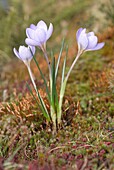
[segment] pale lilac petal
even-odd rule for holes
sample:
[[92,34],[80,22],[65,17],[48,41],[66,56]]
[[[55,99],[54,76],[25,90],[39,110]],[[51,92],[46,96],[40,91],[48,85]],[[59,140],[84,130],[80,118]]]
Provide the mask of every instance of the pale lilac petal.
[[30,46],[40,46],[40,43],[36,41],[29,38],[26,38],[25,41],[26,44]]
[[81,33],[80,34],[80,35],[85,34],[86,34],[86,28],[82,29]]
[[35,32],[35,36],[34,40],[41,44],[41,45],[45,43],[46,41],[46,33],[44,29],[37,29]]
[[35,30],[31,29],[32,28],[27,28],[26,30],[26,34],[28,38],[34,39],[34,38],[35,34],[34,36]]
[[37,27],[39,30],[40,28],[45,30],[47,33],[47,26],[45,22],[41,20],[41,21],[38,22]]
[[21,59],[18,51],[14,48],[13,47],[14,54],[20,59]]
[[99,43],[96,45],[97,46],[92,49],[91,50],[91,51],[96,50],[98,50],[102,48],[105,44],[104,42],[100,43]]
[[36,27],[34,24],[32,24],[29,26],[31,27],[26,29],[26,34],[28,38],[27,37],[25,41],[27,45],[32,46],[37,46],[42,47],[42,45],[45,46],[46,42],[50,37],[52,34],[53,30],[53,26],[50,22],[49,29],[47,29],[47,26],[45,22],[41,20],[40,23],[39,21]]
[[87,49],[92,49],[97,45],[98,39],[96,36],[89,36],[88,39],[89,42],[88,43]]
[[97,50],[101,49],[104,45],[104,43],[98,43],[98,39],[97,36],[94,35],[94,32],[92,32],[86,33],[86,29],[85,28],[83,29],[81,28],[77,31],[76,36],[76,37],[78,45],[78,51],[90,51]]
[[33,56],[31,53],[30,49],[24,46],[20,46],[19,48],[19,52],[20,56],[23,61],[26,60],[31,60]]
[[26,48],[25,53],[23,56],[24,59],[25,57],[25,60],[31,60],[33,58],[33,54],[31,54],[31,52],[29,48]]
[[78,31],[76,33],[76,37],[77,41],[78,41],[81,31],[82,33],[83,28],[82,28],[78,29]]
[[30,50],[31,48],[32,54],[33,56],[35,53],[35,47],[33,46],[29,46]]
[[24,46],[20,46],[19,49],[19,53],[22,60],[24,59],[22,58],[25,58],[26,53],[26,49],[28,49],[28,48]]
[[49,28],[47,32],[46,40],[48,40],[51,36],[53,31],[53,27],[52,23],[50,23]]
[[20,46],[19,49],[19,59],[23,60],[21,61],[25,60],[25,55],[24,55],[27,47],[23,46]]
[[88,44],[88,39],[86,35],[87,34],[83,34],[81,33],[78,40],[78,44],[80,48],[80,50],[85,50],[87,48]]
[[19,49],[19,54],[23,52],[24,52],[24,50],[28,47],[22,46],[20,46]]
[[89,32],[88,34],[87,32],[87,37],[92,36],[94,36],[94,32]]
[[38,27],[33,24],[31,24],[30,27],[31,29],[36,30],[37,28]]

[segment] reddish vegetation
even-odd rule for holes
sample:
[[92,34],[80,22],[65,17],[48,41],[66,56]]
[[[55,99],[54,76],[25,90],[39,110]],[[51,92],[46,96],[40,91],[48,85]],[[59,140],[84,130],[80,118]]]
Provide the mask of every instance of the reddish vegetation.
[[[15,150],[15,148],[21,147],[15,154],[9,162],[13,165],[17,165],[16,170],[25,170],[25,166],[27,170],[87,170],[91,170],[94,168],[98,169],[102,168],[107,169],[113,169],[113,161],[111,158],[113,157],[114,143],[113,139],[114,137],[113,117],[114,113],[113,106],[114,100],[112,92],[114,88],[114,70],[113,72],[114,64],[114,45],[113,40],[114,32],[114,28],[109,28],[101,35],[99,35],[101,41],[106,41],[107,45],[102,52],[102,56],[105,60],[105,62],[103,70],[96,70],[89,73],[90,92],[96,97],[88,98],[85,93],[85,98],[79,94],[79,99],[74,102],[74,98],[67,96],[64,100],[63,111],[65,112],[62,119],[63,125],[55,137],[52,135],[50,125],[43,117],[38,108],[35,101],[29,93],[24,81],[19,81],[19,79],[23,80],[23,72],[25,72],[26,80],[28,80],[28,74],[26,68],[18,66],[15,68],[12,67],[17,63],[11,64],[12,69],[8,70],[8,74],[3,75],[3,79],[9,75],[11,79],[15,79],[15,83],[12,83],[11,87],[6,88],[8,91],[8,97],[5,101],[0,103],[0,114],[2,121],[0,122],[2,126],[7,122],[7,126],[4,132],[4,136],[11,135],[7,144],[8,145],[5,151],[6,155],[0,157],[0,170],[4,170],[3,166],[11,156]],[[40,87],[40,92],[44,99],[47,104],[47,108],[49,109],[48,102],[47,102],[42,81],[40,81],[40,76],[33,62],[32,67],[35,74],[37,78],[36,82],[38,87]],[[46,64],[44,59],[43,61],[41,57],[37,56],[41,68],[48,77]],[[76,48],[72,48],[74,49],[69,49],[69,56],[74,56],[76,52]],[[11,116],[9,120],[9,117],[5,119],[4,116]],[[72,61],[68,58],[68,64]],[[104,95],[107,91],[109,95]],[[9,74],[13,71],[15,74]],[[21,98],[18,97],[21,92]],[[1,91],[4,89],[1,87]],[[86,103],[82,103],[83,100]],[[10,103],[8,102],[10,98]],[[29,84],[31,84],[29,80]],[[74,87],[74,85],[70,84]]]

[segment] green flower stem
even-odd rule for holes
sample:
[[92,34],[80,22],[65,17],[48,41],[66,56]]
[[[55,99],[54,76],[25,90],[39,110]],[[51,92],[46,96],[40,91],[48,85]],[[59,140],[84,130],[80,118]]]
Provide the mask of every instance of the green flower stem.
[[82,51],[78,52],[78,53],[70,68],[61,86],[60,95],[59,102],[59,106],[57,114],[57,121],[58,125],[61,123],[62,109],[63,98],[64,96],[66,85],[67,82],[71,72],[78,59],[82,53]]
[[31,65],[27,65],[27,68],[32,82],[34,88],[36,92],[36,95],[38,93],[37,89],[33,76],[30,66]]
[[51,74],[51,71],[50,62],[48,58],[47,52],[45,48],[45,47],[42,46],[41,50],[42,48],[42,50],[47,63],[49,71],[49,74]]
[[52,92],[53,94],[52,86],[53,88],[52,82],[53,84],[52,73],[51,69],[50,64],[46,50],[43,46],[42,49],[42,50],[44,54],[44,56],[46,60],[48,67],[49,71],[50,85],[50,95],[51,99],[50,108],[50,115],[53,125],[53,132],[55,133],[57,128],[56,123],[56,117],[55,104],[53,100],[53,96]]
[[81,54],[82,54],[82,51],[79,51],[77,55],[70,68],[65,79],[67,80],[65,81],[67,81],[73,68]]
[[50,117],[48,113],[47,109],[43,100],[41,96],[40,95],[40,94],[37,89],[33,76],[32,72],[30,68],[30,63],[28,63],[27,65],[26,63],[28,70],[29,74],[34,88],[38,97],[39,101],[41,105],[40,106],[43,113],[46,118],[46,119],[50,121]]

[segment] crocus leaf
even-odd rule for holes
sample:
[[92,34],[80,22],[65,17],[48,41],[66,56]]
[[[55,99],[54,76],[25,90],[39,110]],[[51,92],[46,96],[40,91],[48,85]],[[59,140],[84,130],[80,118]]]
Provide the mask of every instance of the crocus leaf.
[[31,95],[32,95],[38,106],[39,108],[40,106],[39,104],[38,101],[34,95],[30,86],[27,81],[26,84],[26,85],[28,89],[29,90]]
[[66,63],[66,59],[68,54],[68,46],[66,49],[66,55],[64,59],[63,65],[62,72],[61,84],[61,86],[64,80],[65,72]]
[[44,115],[48,121],[50,121],[50,117],[44,102],[40,94],[41,93],[38,93],[38,97],[40,101],[41,105],[41,109]]
[[46,94],[47,92],[49,102],[51,103],[50,95],[49,91],[46,80],[43,73],[42,72],[38,63],[35,57],[33,55],[33,58],[37,66],[37,68],[38,68],[42,78],[43,79],[46,90]]
[[55,80],[55,57],[53,55],[52,60],[52,65],[51,72],[52,76],[51,74],[52,80],[52,95],[51,93],[52,97],[52,101],[54,109],[55,109],[54,102],[55,104],[55,85],[56,87]]
[[63,39],[60,51],[57,62],[56,67],[55,74],[55,78],[57,78],[58,70],[60,61],[62,54],[64,46],[64,39]]
[[53,55],[52,60],[52,72],[51,70],[52,74],[52,100],[53,106],[55,110],[56,111],[57,111],[58,103],[58,97],[57,93],[56,84],[55,71],[55,58]]
[[48,112],[43,100],[39,92],[37,91],[38,98],[39,98],[40,103],[39,105],[38,101],[34,95],[31,88],[27,82],[27,86],[31,94],[36,102],[38,106],[38,108],[39,106],[47,120],[50,121],[49,113]]

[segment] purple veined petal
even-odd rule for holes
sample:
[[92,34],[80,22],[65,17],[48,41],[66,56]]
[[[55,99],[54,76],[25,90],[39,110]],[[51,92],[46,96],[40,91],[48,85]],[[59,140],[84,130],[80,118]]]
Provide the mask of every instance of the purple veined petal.
[[97,45],[98,39],[96,36],[89,36],[88,39],[88,45],[86,49],[92,49]]
[[[102,43],[98,43],[92,50],[91,48],[91,51],[96,50],[98,50],[102,48],[105,44],[103,41]],[[87,51],[89,51],[88,49]]]
[[41,45],[45,43],[46,41],[46,33],[44,29],[37,29],[35,32],[35,39],[34,40],[36,41]]
[[31,29],[36,30],[37,28],[38,27],[33,24],[31,24],[30,27]]
[[82,32],[79,37],[78,42],[79,45],[78,45],[80,48],[80,50],[85,50],[87,48],[88,44],[88,39],[85,33],[82,34]]
[[32,28],[27,28],[26,30],[26,34],[28,38],[34,39],[34,36],[35,30],[31,29]]
[[94,36],[94,32],[89,32],[88,34],[87,32],[87,37],[92,36]]
[[21,58],[18,51],[14,48],[13,49],[14,53],[20,60]]
[[52,23],[50,23],[49,28],[47,31],[46,40],[48,40],[51,36],[53,31],[53,27]]
[[35,48],[36,47],[32,46],[27,47],[30,48],[32,52],[32,55],[36,54],[35,53]]
[[82,33],[83,28],[82,28],[78,29],[78,31],[76,33],[76,37],[77,41],[78,41],[81,31]]
[[40,28],[45,30],[47,33],[47,27],[46,23],[42,20],[38,22],[37,27],[39,30]]
[[26,44],[30,46],[40,46],[40,43],[36,41],[29,38],[26,38],[25,41]]

